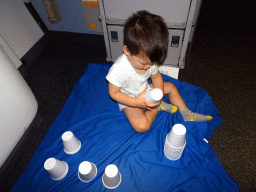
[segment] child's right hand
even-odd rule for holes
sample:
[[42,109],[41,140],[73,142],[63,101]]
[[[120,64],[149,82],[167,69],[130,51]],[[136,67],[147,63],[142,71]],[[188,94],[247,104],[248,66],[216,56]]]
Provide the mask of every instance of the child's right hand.
[[142,92],[136,99],[135,98],[136,102],[137,107],[144,109],[151,110],[158,107],[160,105],[160,101],[157,103],[153,103],[153,104],[148,102],[143,96],[145,93],[146,95],[146,91]]

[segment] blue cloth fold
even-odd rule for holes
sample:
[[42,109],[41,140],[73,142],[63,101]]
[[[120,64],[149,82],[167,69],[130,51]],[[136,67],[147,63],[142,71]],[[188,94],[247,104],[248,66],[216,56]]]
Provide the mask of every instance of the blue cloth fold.
[[[160,191],[162,192],[167,191],[177,192],[186,191],[210,191],[214,192],[219,191],[239,191],[238,187],[235,181],[229,177],[218,160],[210,145],[203,140],[211,138],[214,131],[220,124],[222,120],[218,115],[219,112],[212,102],[210,96],[201,88],[185,83],[164,75],[163,80],[171,82],[176,86],[187,105],[192,111],[213,116],[213,121],[201,123],[197,122],[184,122],[179,112],[172,114],[165,112],[159,112],[150,130],[144,134],[140,134],[134,131],[122,111],[119,111],[118,105],[109,97],[108,90],[108,85],[105,78],[111,65],[107,64],[97,64],[89,63],[86,72],[80,80],[76,83],[70,96],[59,115],[35,153],[29,164],[12,189],[13,192],[30,192],[77,191],[90,191],[94,192],[107,191],[102,182],[102,176],[107,165],[111,164],[115,164],[118,168],[122,176],[122,181],[120,185],[115,191],[151,192]],[[180,160],[172,161],[166,158],[163,151],[166,136],[171,130],[173,125],[178,123],[183,124],[187,130],[186,137],[187,143]],[[67,162],[69,166],[69,171],[65,178],[59,181],[54,181],[44,169],[44,162],[51,157]],[[82,144],[80,151],[73,155],[69,155],[64,152],[61,136],[65,131],[72,131]],[[78,177],[78,170],[79,164],[84,161],[89,161],[94,163],[97,167],[98,171],[97,175],[91,182],[87,183],[81,182]],[[163,99],[168,102],[167,96]]]

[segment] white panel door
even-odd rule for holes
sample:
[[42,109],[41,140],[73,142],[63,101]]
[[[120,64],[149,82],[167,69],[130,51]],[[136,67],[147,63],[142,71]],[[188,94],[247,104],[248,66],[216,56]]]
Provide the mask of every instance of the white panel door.
[[113,61],[119,57],[123,52],[123,26],[112,25],[108,25],[107,27],[108,31],[108,35],[110,47],[111,57],[112,61]]
[[106,18],[106,22],[114,24],[117,22],[121,22],[118,24],[123,24],[126,19],[134,13],[140,10],[147,10],[152,13],[162,16],[165,20],[169,28],[174,27],[183,28],[186,26],[191,0],[159,0],[155,1],[135,0],[103,0],[104,7]]
[[[178,65],[179,60],[182,46],[182,42],[184,34],[184,30],[177,30],[169,29],[169,40],[168,51],[166,59],[164,63],[164,65]],[[115,25],[108,25],[107,27],[108,31],[108,35],[110,48],[111,56],[111,60],[114,61],[123,53],[123,26]]]
[[169,29],[169,43],[167,56],[164,62],[164,65],[178,65],[181,52],[181,50],[183,43],[184,30],[175,30]]

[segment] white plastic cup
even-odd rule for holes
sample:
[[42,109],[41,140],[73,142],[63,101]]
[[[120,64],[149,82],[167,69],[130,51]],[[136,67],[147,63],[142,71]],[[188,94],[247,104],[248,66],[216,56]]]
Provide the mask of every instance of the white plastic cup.
[[169,144],[173,147],[174,147],[178,148],[183,146],[186,142],[186,129],[184,125],[180,124],[175,124],[170,132],[167,136],[167,140]]
[[184,150],[186,144],[185,143],[182,147],[176,148],[169,145],[167,140],[166,140],[164,148],[164,153],[167,159],[168,158],[170,160],[177,160],[181,157]]
[[181,156],[185,147],[186,143],[186,127],[180,124],[175,124],[170,132],[166,137],[164,149],[164,153],[167,158],[171,160],[178,160]]
[[117,167],[113,164],[108,165],[105,169],[105,171],[102,177],[102,182],[104,186],[108,189],[113,189],[117,188],[120,184],[122,179],[121,176],[120,172],[119,172]]
[[151,89],[147,91],[147,93],[142,96],[150,103],[157,103],[162,99],[163,95],[163,93],[160,89],[156,88],[155,89]]
[[94,179],[94,178],[97,174],[97,167],[92,163],[88,161],[85,161],[83,162],[79,165],[78,176],[80,180],[87,183]]
[[53,180],[60,180],[64,178],[67,175],[69,168],[68,164],[64,161],[61,161],[54,158],[49,158],[45,161],[44,166],[45,170],[47,171]]
[[65,153],[69,154],[69,155],[77,153],[80,149],[81,147],[81,143],[74,135],[71,131],[66,131],[68,132],[63,133],[62,138]]

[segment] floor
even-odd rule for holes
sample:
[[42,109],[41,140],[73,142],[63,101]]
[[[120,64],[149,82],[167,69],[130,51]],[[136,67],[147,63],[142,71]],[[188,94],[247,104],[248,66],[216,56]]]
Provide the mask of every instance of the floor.
[[217,128],[209,142],[227,173],[232,178],[238,183],[241,191],[256,191],[256,117],[256,111],[255,113],[256,101],[255,97],[256,91],[255,86],[256,76],[255,78],[256,70],[254,66],[256,59],[256,37],[244,32],[238,32],[199,30],[196,35],[191,55],[190,62],[184,69],[180,71],[179,80],[204,88],[210,95],[215,105],[219,110],[223,123]]
[[[217,29],[209,25],[205,25],[205,20],[200,20],[195,34],[190,53],[186,62],[185,69],[179,70],[179,80],[204,88],[212,98],[213,102],[220,112],[223,123],[217,128],[209,142],[227,173],[232,178],[238,183],[241,192],[245,192],[256,191],[256,114],[255,110],[256,106],[255,72],[256,50],[256,34],[250,30],[239,30],[231,28],[225,29]],[[103,36],[99,35],[86,35],[67,33],[52,32],[55,38],[54,43],[48,45],[45,49],[34,61],[27,69],[28,75],[26,80],[35,95],[39,104],[39,111],[43,117],[40,129],[35,132],[28,145],[8,179],[1,188],[5,191],[9,191],[26,167],[43,138],[58,115],[69,96],[74,85],[86,70],[87,62],[105,63],[106,56]]]

